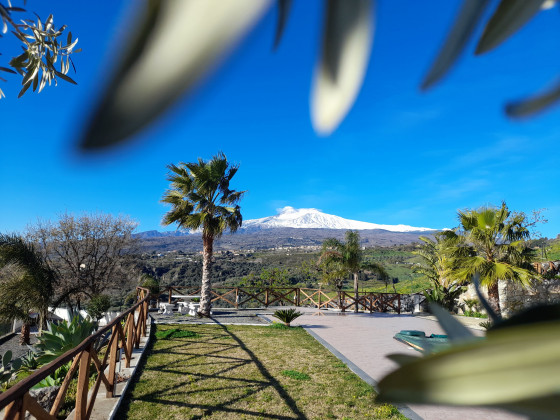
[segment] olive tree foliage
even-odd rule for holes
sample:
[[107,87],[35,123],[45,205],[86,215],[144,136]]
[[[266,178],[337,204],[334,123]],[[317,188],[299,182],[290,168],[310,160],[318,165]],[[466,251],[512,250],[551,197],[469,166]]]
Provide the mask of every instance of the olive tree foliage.
[[[16,39],[21,42],[22,53],[10,59],[7,67],[0,65],[0,72],[18,74],[22,77],[22,88],[17,97],[21,97],[30,87],[34,91],[41,92],[46,85],[57,84],[58,78],[76,85],[74,80],[67,75],[71,66],[76,71],[70,55],[82,51],[75,48],[79,39],[74,39],[71,32],[63,35],[66,29],[66,25],[57,28],[54,24],[54,19],[52,13],[44,21],[37,15],[33,20],[24,18],[26,10],[20,7],[14,7],[11,0],[0,1],[0,36],[7,34],[9,30]],[[5,96],[0,88],[0,99]],[[0,77],[1,82],[7,80]]]
[[[278,48],[283,32],[287,30],[292,0],[267,1],[263,0],[207,0],[200,2],[154,0],[142,4],[131,25],[133,36],[120,43],[121,60],[114,69],[112,79],[104,88],[103,96],[96,108],[80,145],[86,149],[103,148],[122,141],[143,129],[159,117],[178,100],[196,90],[200,83],[223,59],[264,15],[272,4],[278,4],[278,16],[274,47]],[[325,135],[332,133],[351,109],[363,83],[370,60],[375,24],[375,0],[323,0],[325,8],[321,52],[312,83],[311,102],[311,118],[316,132]],[[464,0],[445,41],[421,84],[423,90],[431,88],[448,73],[480,28],[484,26],[475,50],[476,55],[487,53],[503,43],[540,12],[556,6],[556,0]],[[504,109],[510,117],[521,117],[534,114],[560,101],[560,84],[556,83],[550,90],[521,101],[510,101]],[[189,39],[185,47],[177,46],[176,39]],[[494,9],[487,21],[488,9]],[[395,3],[395,14],[401,11]],[[161,66],[171,62],[174,66]]]
[[121,289],[133,281],[131,269],[133,264],[132,257],[136,250],[136,241],[132,235],[137,226],[136,222],[124,216],[114,216],[107,214],[84,214],[78,217],[67,213],[60,216],[58,221],[40,221],[28,228],[28,238],[38,244],[49,267],[56,273],[58,280],[56,291],[56,305],[64,302],[71,307],[78,306],[83,302],[108,291]]

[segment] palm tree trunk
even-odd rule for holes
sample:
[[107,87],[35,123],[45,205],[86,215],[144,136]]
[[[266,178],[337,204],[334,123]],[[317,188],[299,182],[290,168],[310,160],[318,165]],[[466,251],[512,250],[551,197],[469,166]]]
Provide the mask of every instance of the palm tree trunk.
[[201,296],[199,312],[198,311],[199,316],[209,317],[211,308],[211,278],[210,274],[212,262],[213,246],[213,237],[209,235],[203,235],[203,262],[202,275]]
[[353,273],[354,285],[355,301],[355,305],[354,312],[357,313],[358,311],[358,301],[359,297],[358,280],[358,273]]
[[499,302],[499,294],[498,281],[497,281],[492,284],[488,286],[488,298],[490,306],[491,306],[499,317],[501,317],[501,310]]
[[20,339],[20,345],[24,345],[25,344],[29,345],[30,343],[30,326],[28,323],[24,323],[21,328]]

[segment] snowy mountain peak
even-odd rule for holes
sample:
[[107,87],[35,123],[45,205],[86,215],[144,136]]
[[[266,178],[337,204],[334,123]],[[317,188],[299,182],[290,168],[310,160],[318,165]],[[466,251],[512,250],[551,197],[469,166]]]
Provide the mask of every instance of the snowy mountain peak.
[[406,232],[433,231],[434,229],[401,225],[384,225],[345,219],[341,217],[324,213],[317,209],[311,208],[296,209],[290,206],[278,209],[278,215],[257,219],[247,220],[243,222],[243,229],[296,228],[342,229],[364,230],[365,229],[381,229],[394,232]]

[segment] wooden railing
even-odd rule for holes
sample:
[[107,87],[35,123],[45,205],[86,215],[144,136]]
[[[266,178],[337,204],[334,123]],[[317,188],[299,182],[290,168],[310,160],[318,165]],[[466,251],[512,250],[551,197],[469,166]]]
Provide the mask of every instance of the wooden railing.
[[[383,293],[359,292],[357,301],[353,292],[339,291],[330,292],[320,289],[292,287],[265,288],[259,287],[213,287],[212,292],[212,302],[221,302],[228,306],[238,308],[249,303],[254,303],[266,307],[275,305],[311,306],[320,309],[330,308],[345,311],[353,308],[357,305],[359,309],[371,312],[386,312],[391,310],[401,314],[401,295],[397,293]],[[173,298],[189,295],[200,295],[200,287],[168,286],[166,290],[168,302],[172,303]]]
[[[150,298],[148,289],[137,288],[137,303],[128,310],[74,348],[65,353],[47,365],[38,370],[0,395],[0,410],[4,409],[4,420],[23,420],[27,412],[40,420],[56,420],[63,403],[71,381],[77,372],[77,387],[74,416],[76,420],[90,419],[91,414],[99,388],[102,382],[105,387],[107,397],[112,397],[117,383],[116,367],[120,360],[121,348],[124,354],[125,367],[130,367],[133,347],[138,349],[140,342],[140,337],[146,335],[148,310],[148,303]],[[52,407],[48,413],[28,392],[31,388],[70,361],[71,366],[58,392]],[[97,377],[88,401],[90,369],[92,362],[97,372]],[[101,361],[96,350],[96,343],[107,340],[106,351]],[[104,373],[108,365],[108,372]]]

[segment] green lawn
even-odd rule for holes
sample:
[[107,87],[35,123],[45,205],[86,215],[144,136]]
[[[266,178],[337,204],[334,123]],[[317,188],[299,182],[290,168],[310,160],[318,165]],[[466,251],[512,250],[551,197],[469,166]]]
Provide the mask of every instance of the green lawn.
[[[374,403],[375,394],[373,388],[364,382],[301,328],[280,329],[271,327],[203,325],[165,326],[160,325],[152,342],[147,350],[147,358],[141,367],[140,375],[125,398],[116,418],[139,419],[245,419],[405,419],[393,406]],[[178,328],[177,334],[171,334],[169,330]]]

